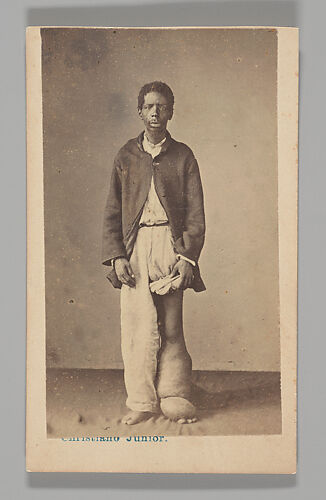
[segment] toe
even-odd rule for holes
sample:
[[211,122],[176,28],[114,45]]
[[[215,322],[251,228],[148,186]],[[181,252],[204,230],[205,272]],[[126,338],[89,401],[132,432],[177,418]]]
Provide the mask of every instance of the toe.
[[178,419],[177,423],[182,424],[186,423],[186,419],[185,418],[181,418],[179,419]]

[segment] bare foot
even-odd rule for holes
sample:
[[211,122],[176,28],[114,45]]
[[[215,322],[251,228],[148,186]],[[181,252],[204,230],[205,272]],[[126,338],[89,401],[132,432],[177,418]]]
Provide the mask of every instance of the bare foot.
[[171,420],[175,421],[180,424],[193,423],[197,421],[197,419],[195,416],[196,412],[196,408],[187,399],[178,397],[170,397],[166,398],[161,398],[160,404],[162,412],[165,416]]
[[132,410],[126,414],[122,419],[121,422],[127,425],[133,425],[145,420],[149,419],[152,415],[152,413],[148,412],[134,411]]
[[197,420],[197,418],[195,417],[190,419],[188,418],[189,419],[182,418],[177,420],[177,423],[180,424],[195,423]]

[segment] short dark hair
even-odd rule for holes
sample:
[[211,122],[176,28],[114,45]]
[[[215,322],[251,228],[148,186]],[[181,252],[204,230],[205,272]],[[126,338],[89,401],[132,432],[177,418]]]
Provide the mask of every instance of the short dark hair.
[[141,110],[143,106],[145,97],[148,93],[153,92],[157,92],[163,95],[168,100],[168,104],[173,110],[174,102],[174,95],[170,87],[166,83],[159,81],[154,81],[144,85],[140,90],[138,97],[138,109]]

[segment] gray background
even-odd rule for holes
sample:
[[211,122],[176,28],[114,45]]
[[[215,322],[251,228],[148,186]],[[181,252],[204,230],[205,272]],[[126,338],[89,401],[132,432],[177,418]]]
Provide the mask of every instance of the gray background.
[[[2,395],[1,490],[2,497],[7,499],[126,498],[163,498],[167,495],[180,498],[199,498],[268,499],[276,498],[289,499],[324,499],[325,437],[324,427],[325,405],[324,382],[325,322],[324,309],[325,285],[325,178],[324,120],[325,112],[325,38],[324,33],[325,11],[323,0],[234,2],[168,3],[155,5],[155,1],[136,7],[128,7],[123,3],[110,7],[108,1],[97,2],[97,6],[89,7],[89,1],[64,2],[39,0],[21,2],[13,0],[2,5],[1,54],[2,69],[1,82],[2,112],[1,129],[3,166],[2,171],[3,187],[1,199],[2,255],[2,362],[1,391]],[[28,474],[24,473],[25,315],[25,143],[24,29],[26,25],[63,25],[264,25],[299,26],[301,30],[300,115],[299,254],[299,454],[298,473],[296,477],[264,476],[181,476],[175,477],[60,474]]]
[[200,265],[207,290],[199,295],[190,290],[185,293],[184,321],[186,342],[195,370],[280,371],[277,203],[277,133],[276,96],[277,34],[271,30],[91,30],[55,29],[42,31],[43,49],[43,95],[46,295],[47,337],[47,367],[74,368],[122,368],[120,348],[120,295],[103,276],[108,271],[101,264],[101,248],[103,215],[114,157],[121,146],[144,129],[137,112],[138,91],[144,83],[155,79],[165,81],[172,87],[175,97],[174,115],[168,126],[171,136],[191,146],[199,163],[204,192],[207,229]]

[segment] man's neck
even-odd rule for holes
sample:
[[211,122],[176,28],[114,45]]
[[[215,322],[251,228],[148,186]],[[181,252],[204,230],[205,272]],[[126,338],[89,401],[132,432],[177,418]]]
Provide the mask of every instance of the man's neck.
[[150,143],[154,145],[160,143],[166,136],[166,130],[162,131],[154,132],[154,133],[151,131],[145,130],[145,134],[147,139]]

